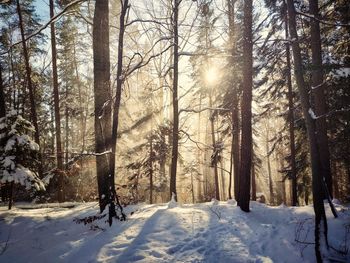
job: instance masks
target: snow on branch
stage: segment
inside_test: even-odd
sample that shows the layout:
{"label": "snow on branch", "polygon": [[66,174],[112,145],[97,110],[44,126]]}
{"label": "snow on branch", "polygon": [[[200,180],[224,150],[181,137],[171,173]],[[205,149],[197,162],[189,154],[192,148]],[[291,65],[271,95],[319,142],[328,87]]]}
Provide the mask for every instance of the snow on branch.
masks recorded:
{"label": "snow on branch", "polygon": [[320,23],[327,25],[334,26],[346,27],[350,27],[350,24],[336,23],[323,20],[315,17],[314,15],[303,12],[299,10],[296,10],[296,13],[302,16],[304,16],[317,21]]}
{"label": "snow on branch", "polygon": [[12,110],[4,117],[0,119],[0,183],[11,182],[22,185],[28,190],[33,188],[38,191],[45,190],[44,184],[38,176],[36,171],[40,153],[39,145],[34,142],[30,137],[29,134],[33,133],[34,129],[32,124],[21,116],[14,110]]}
{"label": "snow on branch", "polygon": [[328,117],[333,115],[336,114],[350,112],[350,108],[337,110],[330,111],[329,113],[323,115],[317,116],[316,115],[311,108],[310,108],[308,112],[310,114],[311,118],[315,120]]}

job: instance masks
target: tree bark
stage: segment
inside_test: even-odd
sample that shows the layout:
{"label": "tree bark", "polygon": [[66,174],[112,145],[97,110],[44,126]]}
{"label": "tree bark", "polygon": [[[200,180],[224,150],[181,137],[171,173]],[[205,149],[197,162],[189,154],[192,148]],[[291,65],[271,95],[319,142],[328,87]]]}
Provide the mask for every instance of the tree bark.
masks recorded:
{"label": "tree bark", "polygon": [[[327,109],[325,93],[324,89],[325,85],[323,82],[322,53],[320,31],[319,21],[315,19],[311,19],[310,23],[311,29],[311,40],[312,62],[312,83],[314,98],[315,108],[315,112],[316,116],[322,116],[326,114],[326,107]],[[317,140],[320,158],[321,166],[321,174],[325,181],[328,192],[331,198],[333,197],[332,188],[332,179],[330,165],[330,156],[328,143],[327,128],[326,118],[323,117],[316,120]],[[320,19],[318,4],[318,0],[309,0],[310,14],[316,18]]]}
{"label": "tree bark", "polygon": [[178,63],[179,57],[178,52],[179,48],[178,33],[178,18],[179,4],[179,0],[174,0],[172,19],[173,31],[173,40],[174,44],[173,53],[173,88],[172,93],[173,115],[173,120],[172,143],[171,167],[170,176],[170,199],[173,193],[175,195],[175,200],[177,200],[176,181],[177,168],[178,152],[178,141],[179,123],[178,100]]}
{"label": "tree bark", "polygon": [[252,155],[252,114],[251,107],[252,103],[253,67],[253,63],[252,50],[253,46],[252,37],[252,13],[253,9],[252,4],[252,0],[244,1],[244,10],[243,55],[243,80],[242,113],[242,132],[241,147],[240,170],[239,172],[240,176],[238,200],[238,204],[242,211],[249,212],[250,190],[251,169]]}
{"label": "tree bark", "polygon": [[[20,5],[19,0],[16,1],[17,5],[17,11],[19,19],[19,24],[21,36],[23,52],[25,64],[27,81],[28,83],[29,96],[31,108],[31,119],[33,123],[33,125],[35,129],[34,137],[35,141],[39,146],[40,149],[40,136],[38,124],[36,108],[35,103],[35,96],[31,78],[31,68],[29,62],[29,58],[24,32],[24,28],[21,9]],[[42,177],[43,171],[41,156],[40,155],[39,166],[39,176]]]}
{"label": "tree bark", "polygon": [[149,170],[150,168],[150,175],[149,173],[150,179],[150,204],[153,204],[153,140],[152,135],[151,133],[150,144],[150,154],[149,159],[150,157],[150,165]]}
{"label": "tree bark", "polygon": [[320,159],[316,135],[316,124],[311,115],[312,111],[309,99],[309,96],[306,84],[304,79],[301,52],[298,40],[298,37],[296,25],[296,14],[293,0],[287,0],[287,4],[289,19],[288,19],[291,38],[293,39],[292,46],[294,61],[294,70],[297,84],[301,101],[302,111],[305,119],[306,125],[310,148],[312,176],[312,183],[313,203],[315,214],[315,251],[317,262],[322,262],[322,258],[319,247],[320,247],[320,232],[321,222],[323,221],[324,234],[327,247],[328,245],[327,230],[327,220],[323,201],[324,191],[322,187],[322,175],[320,174],[321,168]]}
{"label": "tree bark", "polygon": [[[59,89],[58,85],[57,62],[56,40],[55,29],[55,23],[51,23],[51,42],[52,60],[53,92],[54,102],[55,124],[56,146],[56,151],[57,167],[59,170],[63,170],[62,141],[61,143],[61,125],[60,108]],[[59,173],[58,184],[58,202],[64,202],[63,175],[62,173]],[[54,4],[53,0],[49,0],[50,10],[50,18],[54,17]]]}
{"label": "tree bark", "polygon": [[[294,128],[294,104],[293,99],[294,99],[292,87],[291,72],[290,49],[290,43],[287,41],[286,44],[286,58],[287,68],[286,75],[287,79],[288,95],[288,112],[289,130],[290,144],[289,142],[290,148],[290,165],[291,169],[292,187],[292,206],[298,206],[297,188],[297,184],[296,163],[295,137]],[[288,22],[288,15],[286,11],[285,20],[285,35],[286,39],[290,38],[289,37]]]}
{"label": "tree bark", "polygon": [[[214,170],[214,174],[215,192],[215,198],[216,200],[220,200],[219,180],[217,161],[214,161],[213,170]],[[216,143],[215,132],[214,121],[215,117],[212,115],[216,113],[212,113],[210,117],[211,130],[212,146],[214,151],[215,151]],[[209,107],[211,108],[213,107],[212,102],[212,91],[209,96]]]}
{"label": "tree bark", "polygon": [[255,164],[252,160],[252,166],[251,170],[252,168],[251,175],[251,183],[252,199],[254,201],[256,201],[257,198],[256,193],[256,175]]}
{"label": "tree bark", "polygon": [[5,96],[3,83],[2,74],[2,67],[0,63],[0,118],[5,117],[6,115],[6,111]]}
{"label": "tree bark", "polygon": [[115,175],[116,155],[117,137],[119,122],[119,115],[121,99],[122,92],[122,88],[124,81],[125,76],[123,76],[123,58],[124,38],[126,17],[129,4],[128,0],[124,0],[122,3],[120,16],[119,27],[118,50],[117,80],[116,87],[116,95],[113,108],[113,115],[112,134],[111,139],[109,144],[107,144],[111,150],[109,163],[110,167],[109,186],[109,201],[110,205],[109,210],[109,222],[111,226],[111,218],[116,216],[115,205],[114,201],[116,201],[118,208],[121,212],[122,220],[125,220],[125,215],[123,211],[122,207],[119,202],[115,187]]}
{"label": "tree bark", "polygon": [[110,173],[107,155],[105,153],[107,149],[106,146],[110,144],[111,132],[111,100],[110,77],[110,64],[109,41],[109,23],[108,12],[109,14],[108,0],[98,0],[95,4],[93,27],[93,47],[94,69],[94,83],[95,121],[94,125],[95,133],[95,138],[96,164],[98,188],[100,213],[103,212],[108,202],[109,190],[109,178]]}
{"label": "tree bark", "polygon": [[269,131],[270,127],[269,124],[269,120],[268,118],[267,123],[266,136],[266,145],[267,163],[268,176],[269,184],[269,192],[270,196],[269,202],[270,200],[270,205],[273,205],[274,203],[273,183],[272,177],[271,164],[270,157],[269,140]]}
{"label": "tree bark", "polygon": [[[231,114],[232,128],[231,155],[230,166],[230,170],[229,191],[229,198],[232,199],[231,193],[232,185],[232,176],[234,180],[234,196],[236,200],[238,200],[239,184],[239,173],[240,141],[239,143],[240,135],[239,113],[238,104],[238,92],[237,83],[234,83],[234,77],[231,80],[233,89],[232,108]],[[236,55],[236,47],[235,28],[234,11],[234,7],[236,0],[228,0],[229,29],[229,35],[231,46],[232,63],[233,63]]]}
{"label": "tree bark", "polygon": [[68,86],[66,86],[65,89],[65,127],[65,143],[64,141],[65,147],[65,165],[66,167],[64,168],[68,169],[69,153],[69,138],[70,134],[69,125],[69,113],[68,96],[69,98],[68,90]]}

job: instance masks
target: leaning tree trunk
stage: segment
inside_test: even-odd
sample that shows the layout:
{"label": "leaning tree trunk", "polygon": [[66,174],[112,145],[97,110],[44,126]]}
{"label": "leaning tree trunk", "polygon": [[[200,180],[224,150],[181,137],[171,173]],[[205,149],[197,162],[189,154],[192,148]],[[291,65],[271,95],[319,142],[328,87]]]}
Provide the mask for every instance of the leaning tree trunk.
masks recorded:
{"label": "leaning tree trunk", "polygon": [[[57,170],[63,170],[62,142],[61,141],[61,126],[60,107],[59,90],[58,85],[57,62],[56,40],[55,29],[55,23],[51,23],[51,40],[52,62],[53,88],[54,105],[55,121],[56,148]],[[58,202],[64,202],[63,173],[59,171],[58,178]],[[50,14],[51,20],[54,15],[54,4],[53,0],[49,0],[50,8]]]}
{"label": "leaning tree trunk", "polygon": [[115,200],[121,215],[121,220],[125,220],[125,215],[119,201],[115,188],[115,173],[116,153],[117,137],[119,122],[119,114],[123,82],[125,81],[122,75],[123,73],[123,55],[124,41],[125,25],[127,13],[129,6],[128,0],[124,0],[122,3],[120,16],[119,27],[118,50],[118,55],[117,76],[116,93],[113,110],[113,116],[112,135],[111,140],[109,145],[111,150],[109,163],[110,167],[110,174],[108,182],[109,184],[109,204],[110,202],[109,211],[109,224],[111,225],[112,221],[112,217],[117,216],[115,208]]}
{"label": "leaning tree trunk", "polygon": [[[39,146],[40,149],[40,136],[38,124],[36,108],[35,103],[35,97],[31,76],[31,68],[29,62],[29,56],[26,43],[24,32],[24,28],[22,16],[22,13],[20,5],[19,0],[16,1],[17,5],[17,11],[19,19],[19,23],[22,45],[25,64],[26,74],[28,86],[30,103],[31,107],[31,119],[33,123],[35,130],[34,137],[35,141]],[[40,154],[39,161],[39,165],[38,169],[39,171],[39,175],[41,178],[43,174],[42,159]]]}
{"label": "leaning tree trunk", "polygon": [[326,114],[326,101],[324,89],[325,84],[323,81],[322,56],[321,42],[319,21],[316,19],[320,19],[319,14],[318,4],[318,0],[309,0],[310,12],[315,18],[315,19],[311,19],[310,27],[311,25],[311,40],[312,62],[312,84],[314,97],[315,109],[315,114],[319,117],[316,121],[317,135],[317,139],[320,157],[321,167],[321,174],[325,181],[328,192],[331,198],[333,196],[332,191],[332,179],[330,165],[330,156],[328,143],[327,130],[327,126],[325,114]]}
{"label": "leaning tree trunk", "polygon": [[306,125],[310,148],[312,175],[312,183],[313,203],[315,215],[315,250],[317,262],[322,262],[322,257],[320,251],[320,232],[321,222],[323,222],[325,241],[328,247],[327,229],[328,231],[327,222],[323,200],[324,192],[322,185],[322,180],[320,159],[317,141],[316,130],[316,125],[310,103],[308,90],[304,79],[301,52],[298,40],[298,37],[296,25],[296,14],[293,0],[287,0],[287,4],[289,19],[289,26],[292,42],[292,46],[294,61],[294,70],[297,84],[301,101],[302,111],[305,119]]}
{"label": "leaning tree trunk", "polygon": [[240,170],[239,172],[240,176],[238,200],[238,204],[242,211],[249,212],[250,190],[251,167],[252,157],[252,110],[251,108],[252,104],[253,66],[252,47],[253,49],[252,34],[252,15],[253,9],[252,4],[252,0],[246,0],[244,3],[244,16],[243,49],[243,80],[242,113],[242,134],[241,147]]}
{"label": "leaning tree trunk", "polygon": [[109,181],[110,173],[107,155],[106,152],[108,143],[111,137],[111,102],[110,73],[109,33],[109,25],[108,12],[109,14],[108,0],[98,0],[95,4],[93,27],[93,48],[94,70],[94,81],[95,121],[94,125],[95,131],[95,141],[96,163],[99,201],[100,212],[102,213],[108,203],[109,189]]}
{"label": "leaning tree trunk", "polygon": [[178,52],[179,48],[178,33],[178,16],[179,6],[180,0],[174,0],[172,23],[173,27],[173,40],[174,44],[173,53],[173,88],[172,92],[173,116],[173,120],[172,143],[171,167],[170,174],[170,198],[174,193],[175,197],[175,200],[177,200],[176,183],[177,163],[178,157],[178,141],[179,123],[178,100],[178,64],[179,56]]}

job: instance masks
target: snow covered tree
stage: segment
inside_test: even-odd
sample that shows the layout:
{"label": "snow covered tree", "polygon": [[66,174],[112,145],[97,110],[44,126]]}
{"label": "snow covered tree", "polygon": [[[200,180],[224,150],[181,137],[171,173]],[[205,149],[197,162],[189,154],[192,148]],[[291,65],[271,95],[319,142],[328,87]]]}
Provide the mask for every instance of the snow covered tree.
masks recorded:
{"label": "snow covered tree", "polygon": [[38,176],[39,158],[39,145],[33,141],[29,135],[30,134],[36,131],[32,124],[21,116],[14,110],[12,110],[4,117],[0,119],[0,183],[10,183],[11,187],[9,205],[9,209],[11,209],[12,203],[12,190],[14,184],[19,184],[23,186],[28,190],[33,189],[37,191],[46,190],[43,183]]}

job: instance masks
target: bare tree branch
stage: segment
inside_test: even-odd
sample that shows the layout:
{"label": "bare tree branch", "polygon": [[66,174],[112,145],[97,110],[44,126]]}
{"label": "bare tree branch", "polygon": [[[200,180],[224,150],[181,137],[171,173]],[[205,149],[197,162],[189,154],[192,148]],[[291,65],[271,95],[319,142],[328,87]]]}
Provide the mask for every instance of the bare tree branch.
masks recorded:
{"label": "bare tree branch", "polygon": [[[33,37],[39,34],[45,29],[52,23],[56,22],[61,16],[65,14],[65,12],[71,8],[71,7],[86,1],[88,0],[75,0],[67,5],[58,13],[54,16],[47,22],[38,29],[31,34],[29,36],[25,37],[24,41],[28,41],[29,40]],[[4,55],[10,52],[10,49],[15,46],[22,43],[22,40],[19,41],[14,43],[10,46],[8,50],[0,54],[0,55]]]}

